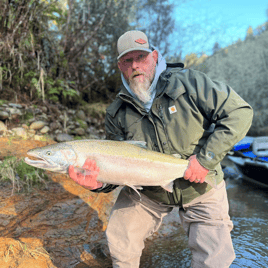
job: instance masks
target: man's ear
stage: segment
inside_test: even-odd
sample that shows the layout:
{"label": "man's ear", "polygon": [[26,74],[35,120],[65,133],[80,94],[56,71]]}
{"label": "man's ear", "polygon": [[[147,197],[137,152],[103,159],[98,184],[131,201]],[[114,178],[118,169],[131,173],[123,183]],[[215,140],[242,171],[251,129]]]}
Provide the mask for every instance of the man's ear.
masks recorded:
{"label": "man's ear", "polygon": [[158,51],[156,50],[155,49],[152,53],[153,58],[155,62],[156,63],[157,63],[158,57]]}
{"label": "man's ear", "polygon": [[122,72],[121,67],[121,65],[119,61],[118,60],[117,65],[118,67],[121,72]]}

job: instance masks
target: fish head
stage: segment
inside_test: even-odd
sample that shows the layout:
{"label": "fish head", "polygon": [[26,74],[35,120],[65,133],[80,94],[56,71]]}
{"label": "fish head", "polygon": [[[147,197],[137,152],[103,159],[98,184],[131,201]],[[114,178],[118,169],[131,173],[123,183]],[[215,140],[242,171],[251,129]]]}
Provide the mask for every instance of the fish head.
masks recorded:
{"label": "fish head", "polygon": [[76,162],[77,157],[75,152],[72,148],[72,146],[65,143],[60,143],[58,144],[50,145],[29,150],[26,155],[37,158],[37,160],[34,160],[27,157],[25,158],[25,162],[29,165],[39,168],[48,170],[53,172],[66,173],[68,172],[68,169],[69,165],[74,165]]}

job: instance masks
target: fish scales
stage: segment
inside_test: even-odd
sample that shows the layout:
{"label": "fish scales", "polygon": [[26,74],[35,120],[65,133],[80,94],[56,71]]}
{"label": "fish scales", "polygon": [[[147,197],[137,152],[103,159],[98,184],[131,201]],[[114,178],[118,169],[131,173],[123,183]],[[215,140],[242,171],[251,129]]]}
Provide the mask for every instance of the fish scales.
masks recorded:
{"label": "fish scales", "polygon": [[86,158],[94,159],[101,170],[98,177],[98,181],[109,183],[127,185],[125,184],[147,186],[166,185],[175,179],[183,176],[184,172],[188,165],[188,161],[179,159],[172,156],[144,149],[126,142],[109,141],[91,142],[83,143],[83,140],[75,143],[71,142],[67,142],[75,151],[79,151],[80,161],[76,163],[78,166],[82,166]]}
{"label": "fish scales", "polygon": [[177,178],[182,177],[188,165],[188,161],[177,158],[173,156],[149,150],[144,147],[145,142],[127,141],[95,140],[80,140],[60,143],[37,148],[28,151],[28,156],[33,156],[38,158],[38,160],[33,160],[25,157],[25,162],[30,165],[55,172],[68,173],[69,164],[81,168],[88,158],[95,160],[100,170],[97,180],[101,182],[119,185],[127,185],[131,187],[140,186],[161,186],[172,193],[173,189],[173,181]]}

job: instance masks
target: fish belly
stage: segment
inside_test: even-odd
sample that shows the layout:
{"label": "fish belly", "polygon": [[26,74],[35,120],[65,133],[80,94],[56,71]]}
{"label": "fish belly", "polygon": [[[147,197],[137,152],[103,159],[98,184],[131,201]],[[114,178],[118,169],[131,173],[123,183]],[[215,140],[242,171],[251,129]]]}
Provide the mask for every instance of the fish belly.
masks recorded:
{"label": "fish belly", "polygon": [[156,186],[165,185],[177,178],[182,177],[187,167],[187,164],[177,165],[172,163],[152,161],[144,159],[126,159],[119,156],[112,157],[105,157],[104,156],[95,159],[97,164],[100,168],[100,172],[97,180],[107,183],[122,185],[147,186]]}

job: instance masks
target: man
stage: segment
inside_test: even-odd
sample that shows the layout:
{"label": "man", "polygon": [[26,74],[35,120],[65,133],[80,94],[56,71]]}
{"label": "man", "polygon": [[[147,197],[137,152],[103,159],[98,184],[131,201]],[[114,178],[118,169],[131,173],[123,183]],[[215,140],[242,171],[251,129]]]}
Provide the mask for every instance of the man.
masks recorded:
{"label": "man", "polygon": [[[146,35],[139,31],[128,31],[118,39],[118,66],[120,70],[123,84],[119,93],[113,103],[108,107],[105,122],[107,139],[116,140],[130,140],[143,141],[147,143],[148,149],[168,154],[175,154],[179,157],[190,160],[183,178],[175,180],[173,193],[169,193],[160,187],[144,187],[140,190],[141,198],[129,187],[124,187],[121,191],[112,211],[106,233],[114,267],[139,267],[141,253],[144,246],[144,240],[158,229],[162,220],[175,206],[179,206],[181,222],[189,238],[189,247],[192,252],[192,268],[206,267],[217,268],[229,267],[235,257],[230,234],[233,225],[228,214],[228,202],[220,162],[233,145],[245,136],[251,124],[253,113],[252,108],[227,85],[210,79],[203,73],[197,71],[183,69],[183,64],[166,64],[159,51],[149,44]],[[83,167],[91,170],[92,175],[85,178],[80,174],[75,172],[71,165],[69,171],[71,177],[80,184],[96,192],[109,192],[118,186],[112,185],[104,185],[96,180],[98,175],[98,168],[95,162],[88,159]],[[218,188],[214,189],[204,181],[209,171],[214,174]]]}

